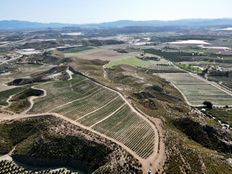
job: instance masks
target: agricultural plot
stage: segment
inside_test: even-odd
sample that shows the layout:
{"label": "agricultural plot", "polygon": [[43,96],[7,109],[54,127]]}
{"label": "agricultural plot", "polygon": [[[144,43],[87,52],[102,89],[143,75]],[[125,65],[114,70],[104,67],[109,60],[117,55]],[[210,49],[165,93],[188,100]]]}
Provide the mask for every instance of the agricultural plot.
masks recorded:
{"label": "agricultural plot", "polygon": [[101,60],[111,60],[120,59],[122,55],[122,54],[115,51],[106,47],[98,47],[100,48],[89,49],[84,51],[78,52],[69,53],[65,53],[65,57],[75,57],[83,59],[92,60],[98,59]]}
{"label": "agricultural plot", "polygon": [[220,82],[224,85],[232,89],[232,82],[231,77],[227,77],[217,76],[209,76],[208,79],[212,81],[218,82],[219,83]]}
{"label": "agricultural plot", "polygon": [[45,83],[36,87],[44,89],[47,91],[47,95],[44,97],[36,99],[30,113],[43,113],[47,112],[60,114],[85,126],[91,128],[120,142],[135,152],[139,156],[142,158],[147,158],[153,153],[154,147],[154,140],[155,138],[154,131],[147,121],[142,118],[132,111],[130,107],[125,102],[118,94],[92,82],[92,81],[81,76],[75,75],[71,81],[58,81]]}
{"label": "agricultural plot", "polygon": [[172,65],[160,64],[155,64],[157,65],[152,65],[147,68],[154,70],[153,71],[153,72],[158,73],[180,73],[184,71],[180,71],[182,70],[176,68],[176,67]]}
{"label": "agricultural plot", "polygon": [[[47,96],[36,100],[35,104],[30,112],[32,113],[51,112],[62,112],[62,109],[67,111],[69,106],[73,106],[78,105],[81,103],[82,107],[86,102],[90,108],[94,109],[95,108],[88,104],[91,103],[95,103],[98,108],[100,101],[94,101],[94,99],[98,100],[103,96],[111,98],[107,93],[111,94],[107,90],[95,84],[91,81],[80,76],[76,76],[73,80],[69,81],[61,81],[49,83],[36,86],[39,88],[45,89],[47,92]],[[104,101],[104,97],[103,100],[101,101]]]}
{"label": "agricultural plot", "polygon": [[107,116],[109,116],[113,113],[121,106],[125,103],[124,102],[120,97],[117,97],[117,98],[111,101],[105,105],[100,109],[95,112],[89,114],[84,116],[81,117],[83,118],[78,119],[78,122],[85,125],[86,126],[91,126],[99,121],[103,119]]}
{"label": "agricultural plot", "polygon": [[211,110],[207,110],[206,113],[209,114],[214,117],[221,121],[222,123],[230,125],[231,128],[232,126],[232,110],[230,109],[228,109],[228,110],[215,108]]}
{"label": "agricultural plot", "polygon": [[134,151],[138,155],[143,158],[147,158],[148,157],[152,154],[154,146],[154,133],[152,129],[149,124],[133,112],[130,109],[126,104],[110,117],[96,125],[92,128],[94,129],[121,142]]}
{"label": "agricultural plot", "polygon": [[124,54],[120,57],[121,58],[117,60],[113,60],[109,62],[106,66],[107,68],[111,68],[118,65],[128,65],[136,67],[147,67],[151,66],[155,64],[153,60],[143,60],[135,57],[138,55],[138,52],[131,52],[133,53]]}
{"label": "agricultural plot", "polygon": [[93,49],[93,47],[84,46],[80,46],[78,47],[64,48],[58,48],[58,51],[60,51],[65,54],[66,57],[69,57],[75,55],[75,53],[77,53],[88,50]]}
{"label": "agricultural plot", "polygon": [[8,90],[2,91],[0,93],[0,105],[6,105],[9,103],[6,102],[8,98],[12,95],[13,95],[17,94],[21,92],[26,88],[22,87],[16,87],[18,88],[13,88]]}
{"label": "agricultural plot", "polygon": [[116,98],[116,94],[112,93],[111,93],[105,89],[100,89],[102,90],[93,93],[85,98],[75,100],[74,102],[59,106],[52,110],[50,111],[57,113],[58,113],[74,120],[76,120],[86,115],[87,114],[97,110],[100,108],[105,106],[106,105],[107,107],[112,99],[114,101],[115,96]]}
{"label": "agricultural plot", "polygon": [[232,105],[232,96],[212,85],[200,79],[196,78],[192,76],[188,73],[164,73],[160,74],[156,74],[159,76],[173,83],[186,97],[190,104],[195,105],[201,105],[205,101],[211,101],[214,105],[223,106],[228,105]]}

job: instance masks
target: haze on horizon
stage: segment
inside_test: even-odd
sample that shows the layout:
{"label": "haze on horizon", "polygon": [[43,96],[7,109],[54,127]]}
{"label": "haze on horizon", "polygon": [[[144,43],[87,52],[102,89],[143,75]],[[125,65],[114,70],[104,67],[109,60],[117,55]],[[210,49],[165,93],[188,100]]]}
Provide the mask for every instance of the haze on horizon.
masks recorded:
{"label": "haze on horizon", "polygon": [[0,3],[0,20],[22,20],[48,23],[48,22],[71,23],[81,24],[86,23],[96,23],[120,20],[168,20],[204,18],[204,19],[221,18],[232,18],[232,10],[231,12],[232,0],[156,0],[85,0],[39,0],[41,1],[33,0],[2,0]]}

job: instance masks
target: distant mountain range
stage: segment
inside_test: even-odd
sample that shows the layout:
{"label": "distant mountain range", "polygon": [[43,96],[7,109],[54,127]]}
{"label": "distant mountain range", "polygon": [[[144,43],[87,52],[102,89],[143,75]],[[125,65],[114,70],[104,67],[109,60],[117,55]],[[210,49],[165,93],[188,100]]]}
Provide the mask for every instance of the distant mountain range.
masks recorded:
{"label": "distant mountain range", "polygon": [[148,26],[152,27],[169,26],[232,26],[232,18],[229,18],[225,19],[189,19],[170,21],[151,20],[149,21],[135,21],[125,20],[95,24],[73,24],[53,23],[46,23],[30,22],[26,21],[8,20],[4,20],[0,21],[0,29],[2,30],[15,29],[36,29],[57,28],[71,27],[90,28],[119,28],[135,26]]}

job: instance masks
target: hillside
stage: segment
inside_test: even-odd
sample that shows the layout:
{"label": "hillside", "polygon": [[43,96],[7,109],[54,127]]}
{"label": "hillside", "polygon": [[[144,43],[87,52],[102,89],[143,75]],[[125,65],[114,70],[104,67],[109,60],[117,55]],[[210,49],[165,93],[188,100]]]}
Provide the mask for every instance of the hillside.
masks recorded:
{"label": "hillside", "polygon": [[[127,163],[128,159],[132,160],[132,157],[115,144],[85,130],[60,119],[48,115],[38,116],[40,117],[22,119],[13,121],[5,121],[0,123],[0,154],[3,155],[9,153],[13,148],[12,157],[15,161],[32,166],[40,167],[67,166],[74,168],[85,173],[103,173],[101,172],[111,173],[112,170],[118,173],[128,172],[131,173],[139,173],[139,165],[135,159],[134,163]],[[115,159],[119,160],[121,163],[114,163]]]}

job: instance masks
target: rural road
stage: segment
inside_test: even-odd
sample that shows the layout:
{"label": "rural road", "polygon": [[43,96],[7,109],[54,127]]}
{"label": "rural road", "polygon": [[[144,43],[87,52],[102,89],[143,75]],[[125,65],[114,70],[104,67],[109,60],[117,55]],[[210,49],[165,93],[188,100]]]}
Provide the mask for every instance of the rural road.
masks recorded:
{"label": "rural road", "polygon": [[[158,169],[162,170],[165,160],[165,152],[163,138],[163,130],[161,124],[161,120],[159,119],[153,119],[149,116],[145,114],[141,111],[139,111],[133,107],[129,101],[119,92],[115,90],[101,84],[95,81],[94,82],[95,84],[101,87],[111,91],[115,93],[124,100],[125,104],[120,107],[120,108],[125,105],[128,105],[133,112],[137,114],[140,118],[147,122],[150,125],[154,132],[155,137],[154,140],[154,146],[153,153],[146,159],[144,159],[139,156],[132,150],[126,146],[122,143],[114,139],[96,131],[91,128],[94,126],[88,127],[83,125],[74,120],[72,120],[62,115],[55,113],[53,113],[54,109],[46,113],[38,114],[27,114],[28,111],[33,107],[34,103],[34,99],[38,98],[45,97],[47,94],[46,90],[33,87],[34,89],[43,90],[44,94],[43,96],[37,97],[29,97],[29,101],[31,104],[29,108],[27,110],[20,114],[11,115],[5,116],[1,116],[0,119],[3,120],[8,120],[35,117],[47,115],[52,115],[67,121],[82,128],[90,131],[115,143],[119,145],[137,159],[139,160],[142,165],[143,171],[145,174],[150,168],[155,173]],[[76,101],[72,101],[67,104],[70,104]],[[89,80],[93,80],[91,79],[89,78]],[[111,115],[107,116],[110,117]]]}
{"label": "rural road", "polygon": [[[151,156],[146,159],[143,159],[133,152],[133,156],[137,156],[137,158],[141,163],[143,167],[145,174],[150,168],[155,173],[158,169],[162,170],[165,160],[165,152],[163,140],[161,137],[163,137],[163,130],[161,126],[161,120],[157,118],[158,119],[153,119],[152,123],[149,119],[149,118],[153,118],[151,117],[139,110],[139,111],[133,107],[131,103],[118,91],[114,89],[108,87],[102,84],[95,81],[94,81],[96,85],[100,85],[100,86],[113,92],[118,94],[130,108],[130,109],[149,124],[153,130],[155,134],[155,136],[153,154],[149,155]],[[91,81],[92,79],[87,76],[85,77],[89,78]],[[162,150],[160,152],[160,149],[164,149]]]}
{"label": "rural road", "polygon": [[[127,151],[129,153],[135,158],[139,160],[143,167],[143,172],[145,173],[151,168],[150,163],[149,163],[145,160],[140,157],[133,151],[122,143],[114,139],[96,131],[89,127],[87,127],[79,123],[64,116],[56,113],[43,113],[41,114],[24,114],[6,115],[0,114],[0,123],[1,121],[12,120],[19,120],[27,118],[39,117],[48,115],[56,117],[69,122],[70,123],[75,125],[86,130],[90,131],[95,134],[107,139],[117,144]],[[158,159],[158,157],[155,158]],[[158,161],[157,164],[159,164]]]}

